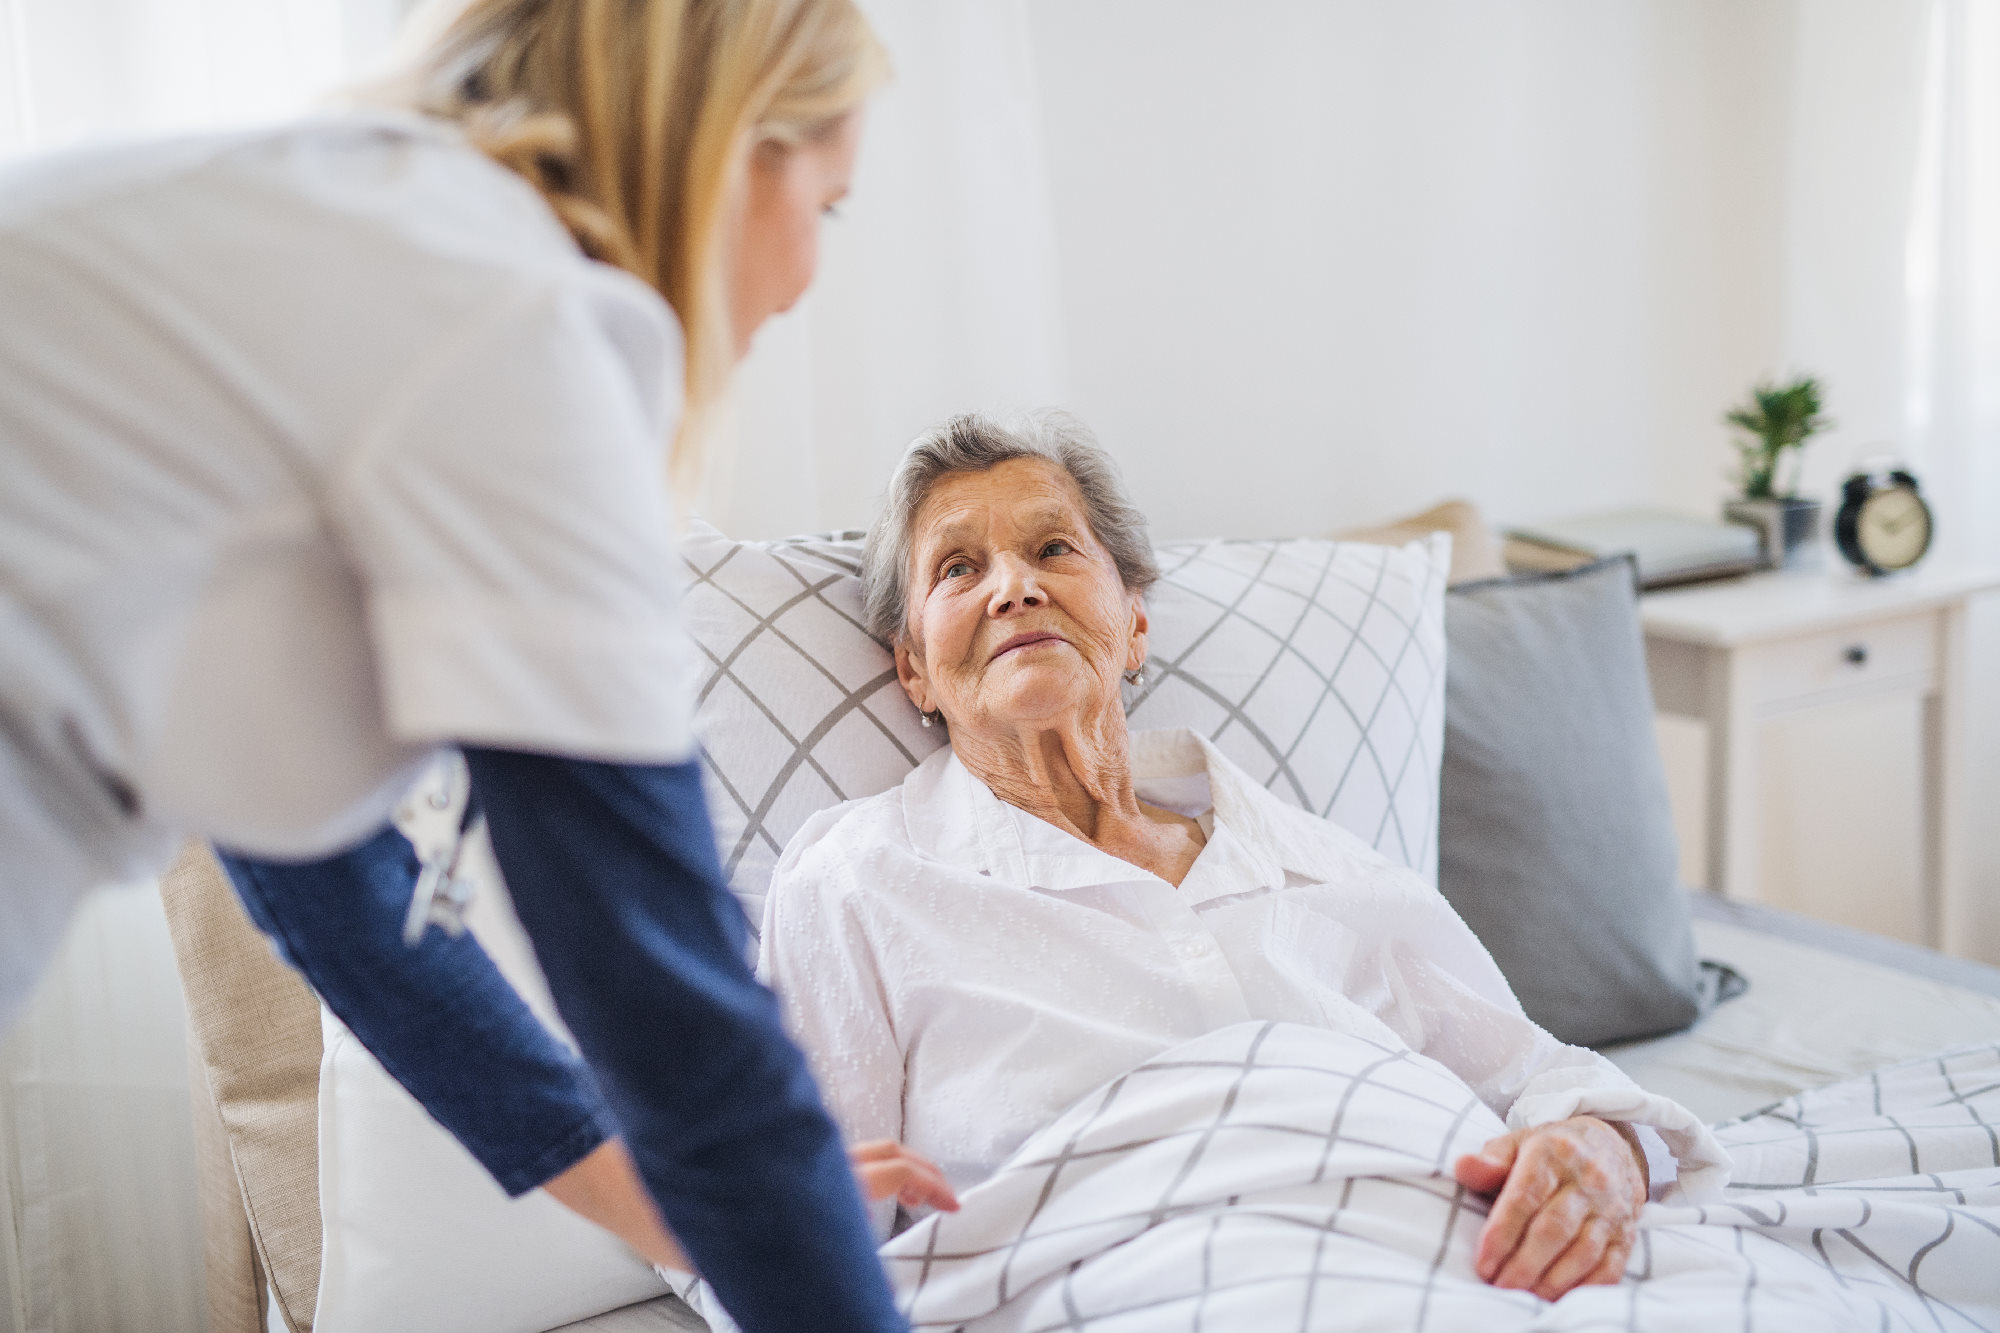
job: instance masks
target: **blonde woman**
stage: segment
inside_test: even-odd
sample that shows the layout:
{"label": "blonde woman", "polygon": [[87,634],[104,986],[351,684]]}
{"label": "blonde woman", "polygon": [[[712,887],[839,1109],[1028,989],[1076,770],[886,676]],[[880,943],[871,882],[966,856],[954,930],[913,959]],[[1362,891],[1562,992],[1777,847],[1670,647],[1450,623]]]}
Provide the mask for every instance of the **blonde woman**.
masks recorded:
{"label": "blonde woman", "polygon": [[[865,97],[884,74],[881,49],[850,0],[463,0],[434,18],[395,108],[339,113],[271,130],[65,155],[0,174],[0,1030],[18,1007],[78,897],[94,884],[156,873],[187,835],[229,845],[246,906],[360,1037],[511,1190],[544,1182],[659,1260],[675,1254],[629,1166],[746,1330],[899,1328],[839,1141],[772,1003],[745,967],[745,928],[719,874],[692,756],[690,666],[676,620],[668,479],[694,473],[704,417],[759,323],[798,298],[814,272],[816,222],[848,187]],[[462,749],[500,862],[590,1077],[549,1053],[471,959],[436,931],[411,951],[392,941],[413,864],[386,817],[428,755]],[[926,1196],[928,1176],[888,1145],[864,1152],[863,1173],[883,1189]]]}

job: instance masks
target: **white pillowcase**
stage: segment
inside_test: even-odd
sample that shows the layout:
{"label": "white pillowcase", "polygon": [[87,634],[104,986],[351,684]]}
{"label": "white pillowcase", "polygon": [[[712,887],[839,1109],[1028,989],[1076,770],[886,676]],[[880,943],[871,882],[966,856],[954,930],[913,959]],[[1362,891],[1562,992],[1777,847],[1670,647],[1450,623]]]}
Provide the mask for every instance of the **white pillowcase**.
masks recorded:
{"label": "white pillowcase", "polygon": [[756,929],[773,868],[787,841],[813,814],[842,802],[888,790],[945,741],[943,728],[925,728],[895,677],[892,655],[863,629],[859,573],[861,541],[857,533],[762,542],[734,541],[697,520],[681,545],[693,579],[683,595],[682,616],[699,649],[700,679],[695,729],[701,744],[709,807],[726,875]]}
{"label": "white pillowcase", "polygon": [[1189,728],[1203,735],[1279,797],[1353,831],[1381,853],[1435,882],[1445,683],[1444,594],[1450,562],[1450,536],[1438,534],[1400,548],[1313,539],[1176,543],[1159,548],[1163,577],[1147,597],[1150,622],[1148,683],[1132,695],[1129,716],[1133,729]]}
{"label": "white pillowcase", "polygon": [[[1443,601],[1451,539],[1442,534],[1399,548],[1319,540],[1177,542],[1157,548],[1164,576],[1146,598],[1151,628],[1147,681],[1127,691],[1133,728],[1192,727],[1284,798],[1349,828],[1386,855],[1435,881],[1444,681]],[[696,724],[724,868],[755,927],[777,856],[799,827],[820,809],[887,790],[947,739],[943,728],[925,729],[896,679],[891,654],[862,629],[858,534],[741,543],[697,523],[682,549],[695,577],[682,609],[704,659]]]}

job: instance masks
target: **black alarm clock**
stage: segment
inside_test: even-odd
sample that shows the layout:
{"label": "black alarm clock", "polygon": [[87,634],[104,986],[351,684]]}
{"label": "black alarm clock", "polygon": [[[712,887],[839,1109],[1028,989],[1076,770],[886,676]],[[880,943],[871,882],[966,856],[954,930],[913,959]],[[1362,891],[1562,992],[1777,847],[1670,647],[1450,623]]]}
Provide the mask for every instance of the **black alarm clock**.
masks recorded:
{"label": "black alarm clock", "polygon": [[1849,562],[1871,575],[1878,576],[1912,567],[1928,552],[1933,536],[1933,513],[1920,495],[1916,477],[1902,469],[1854,474],[1843,484],[1843,499],[1835,518],[1834,533],[1838,549]]}

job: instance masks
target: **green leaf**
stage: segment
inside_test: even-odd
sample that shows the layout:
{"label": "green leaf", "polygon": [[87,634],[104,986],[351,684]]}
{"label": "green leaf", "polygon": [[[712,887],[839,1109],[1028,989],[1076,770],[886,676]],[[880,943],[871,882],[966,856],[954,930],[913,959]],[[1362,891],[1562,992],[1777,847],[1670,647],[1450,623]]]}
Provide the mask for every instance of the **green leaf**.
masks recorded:
{"label": "green leaf", "polygon": [[1803,375],[1782,386],[1766,379],[1753,388],[1750,402],[1727,412],[1722,420],[1753,438],[1737,440],[1740,457],[1739,482],[1746,498],[1765,498],[1771,496],[1783,451],[1800,448],[1814,435],[1828,428],[1833,423],[1822,414],[1823,390],[1817,376]]}

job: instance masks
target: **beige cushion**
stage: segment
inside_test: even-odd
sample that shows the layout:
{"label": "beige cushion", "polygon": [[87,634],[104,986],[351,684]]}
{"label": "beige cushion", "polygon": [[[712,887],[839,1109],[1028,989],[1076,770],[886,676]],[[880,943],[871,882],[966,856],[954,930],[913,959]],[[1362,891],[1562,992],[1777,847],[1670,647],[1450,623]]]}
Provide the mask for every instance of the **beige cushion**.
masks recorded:
{"label": "beige cushion", "polygon": [[188,1050],[191,1098],[194,1121],[198,1199],[201,1212],[208,1315],[207,1333],[260,1333],[264,1326],[261,1277],[226,1131],[209,1090],[207,1072],[192,1041]]}
{"label": "beige cushion", "polygon": [[1333,534],[1339,540],[1398,546],[1437,532],[1448,532],[1453,539],[1449,584],[1457,584],[1501,577],[1507,573],[1498,539],[1475,505],[1466,500],[1447,500],[1425,511],[1384,524]]}
{"label": "beige cushion", "polygon": [[[309,1333],[317,1294],[321,1242],[317,1179],[317,1098],[321,1046],[319,1006],[308,986],[278,958],[244,913],[223,871],[205,846],[190,843],[162,882],[161,890],[186,998],[193,1043],[227,1141],[252,1241],[281,1315],[294,1333]],[[209,1244],[225,1255],[233,1244],[225,1209],[211,1209]],[[241,1265],[224,1262],[211,1282],[228,1285],[240,1282]],[[240,1308],[240,1293],[212,1293],[211,1307]]]}

